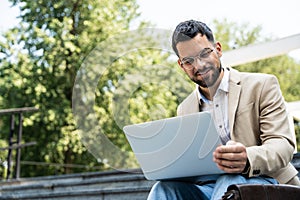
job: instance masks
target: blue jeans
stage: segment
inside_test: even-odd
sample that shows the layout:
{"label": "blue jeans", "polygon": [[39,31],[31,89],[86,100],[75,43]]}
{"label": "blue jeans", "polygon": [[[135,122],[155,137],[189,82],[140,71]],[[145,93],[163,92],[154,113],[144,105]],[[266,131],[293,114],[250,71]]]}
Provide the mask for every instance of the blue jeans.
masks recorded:
{"label": "blue jeans", "polygon": [[234,184],[279,184],[276,180],[272,178],[263,176],[247,178],[241,175],[233,174],[227,174],[223,175],[213,175],[208,178],[201,180],[201,178],[193,180],[195,182],[187,181],[172,181],[160,181],[154,184],[148,196],[148,200],[183,200],[219,200],[224,194],[227,190],[227,186]]}

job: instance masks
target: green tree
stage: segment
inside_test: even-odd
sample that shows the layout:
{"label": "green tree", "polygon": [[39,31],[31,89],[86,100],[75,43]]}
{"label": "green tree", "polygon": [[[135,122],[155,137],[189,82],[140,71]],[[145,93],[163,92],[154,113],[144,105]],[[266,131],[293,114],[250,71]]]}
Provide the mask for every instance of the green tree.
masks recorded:
{"label": "green tree", "polygon": [[[87,54],[94,48],[96,44],[104,40],[111,35],[117,34],[128,30],[131,20],[137,17],[137,6],[134,0],[109,1],[105,0],[101,1],[74,0],[60,1],[45,1],[12,0],[13,4],[19,6],[21,11],[21,24],[4,34],[4,39],[1,43],[1,108],[36,106],[40,110],[24,120],[24,141],[37,140],[37,146],[23,148],[22,153],[22,160],[64,164],[82,164],[91,167],[99,165],[93,157],[89,154],[81,143],[74,124],[71,110],[72,90],[76,73]],[[44,175],[51,174],[76,172],[76,169],[52,166],[48,168],[37,166],[23,165],[22,170],[22,176]]]}
{"label": "green tree", "polygon": [[[75,99],[75,105],[78,105],[76,116],[79,115],[90,120],[78,120],[80,125],[84,127],[83,135],[85,143],[96,157],[117,167],[133,167],[135,162],[130,155],[127,155],[114,148],[99,132],[104,132],[115,145],[124,151],[130,151],[130,147],[126,141],[125,136],[121,130],[124,125],[175,116],[177,104],[193,89],[180,72],[178,67],[168,60],[170,52],[167,47],[160,44],[165,41],[169,47],[169,42],[166,37],[169,33],[168,31],[156,29],[141,29],[143,30],[129,32],[123,35],[110,39],[99,46],[87,57],[84,64],[79,73],[82,81],[75,83],[75,95],[79,94]],[[95,61],[94,57],[99,57],[104,49],[112,55],[107,57],[102,57],[101,61]],[[94,80],[100,79],[95,96],[89,95],[94,93],[96,85]],[[92,114],[95,109],[96,117]],[[153,43],[150,41],[157,41]]]}
{"label": "green tree", "polygon": [[[24,0],[16,1],[12,3],[20,6],[22,23],[4,34],[4,40],[1,44],[1,63],[0,67],[1,81],[1,108],[36,106],[40,110],[24,119],[23,140],[27,142],[32,140],[37,141],[37,145],[22,149],[22,160],[28,162],[23,162],[21,176],[35,176],[96,170],[108,168],[97,161],[104,163],[108,160],[118,167],[126,166],[131,167],[137,166],[131,154],[123,154],[107,146],[103,141],[109,140],[119,149],[125,151],[131,151],[127,143],[121,128],[126,124],[174,116],[176,111],[176,106],[191,88],[180,83],[185,79],[174,75],[179,73],[179,69],[169,62],[170,50],[160,43],[166,40],[166,32],[158,30],[151,31],[142,28],[148,24],[141,21],[140,30],[135,32],[128,32],[131,21],[138,17],[136,1],[78,1],[42,1],[33,2]],[[84,117],[78,120],[76,124],[88,126],[88,130],[77,129],[72,111],[72,100],[79,105],[78,111]],[[84,78],[85,84],[96,85],[96,89],[91,91],[83,85],[78,91],[75,84],[75,99],[72,93],[76,76]],[[122,102],[126,96],[130,109],[129,113],[119,108],[118,99]],[[133,84],[130,74],[136,75],[143,71],[142,78]],[[98,125],[105,136],[98,133],[95,129]],[[87,166],[83,169],[70,168],[73,166]],[[33,162],[40,162],[45,165],[32,165]],[[133,89],[133,96],[126,95]],[[164,80],[171,74],[173,75],[168,81]],[[82,90],[84,96],[76,96]],[[3,123],[3,127],[7,129],[7,123]],[[154,80],[157,75],[160,79]],[[103,65],[105,70],[101,71]],[[86,100],[89,104],[85,105]]]}

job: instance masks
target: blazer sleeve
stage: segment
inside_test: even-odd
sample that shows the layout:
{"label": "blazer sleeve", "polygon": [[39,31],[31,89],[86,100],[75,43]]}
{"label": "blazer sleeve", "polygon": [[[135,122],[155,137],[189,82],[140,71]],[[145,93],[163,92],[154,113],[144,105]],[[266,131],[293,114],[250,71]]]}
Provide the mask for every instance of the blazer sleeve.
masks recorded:
{"label": "blazer sleeve", "polygon": [[259,102],[257,102],[259,111],[259,115],[258,119],[259,123],[259,137],[261,144],[247,147],[247,153],[250,164],[249,176],[256,176],[264,174],[269,175],[276,172],[281,169],[287,167],[292,158],[294,149],[295,146],[291,132],[284,100],[282,96],[278,82],[275,76],[266,76],[262,86],[259,91]]}
{"label": "blazer sleeve", "polygon": [[194,90],[187,98],[183,100],[183,101],[177,108],[177,114],[178,116],[190,114],[194,113],[199,112],[199,101],[197,95],[197,90]]}

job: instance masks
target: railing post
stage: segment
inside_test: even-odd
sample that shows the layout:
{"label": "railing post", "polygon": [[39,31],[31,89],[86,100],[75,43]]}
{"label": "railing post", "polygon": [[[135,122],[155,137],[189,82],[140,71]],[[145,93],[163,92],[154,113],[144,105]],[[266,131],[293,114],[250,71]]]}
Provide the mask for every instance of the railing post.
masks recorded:
{"label": "railing post", "polygon": [[[20,178],[20,167],[21,151],[21,147],[19,147],[18,149],[17,147],[16,158],[16,167],[15,178],[18,179]],[[20,146],[21,144],[22,136],[22,132],[23,116],[21,111],[19,114],[19,124],[17,140],[17,146]]]}
{"label": "railing post", "polygon": [[[11,114],[10,119],[10,125],[9,142],[9,147],[11,147],[13,144],[13,139],[14,131],[15,121],[14,114]],[[7,163],[8,165],[7,170],[7,175],[6,179],[9,179],[11,172],[11,165],[12,149],[10,148],[8,150]]]}
{"label": "railing post", "polygon": [[[9,146],[7,147],[0,147],[0,150],[8,150],[7,161],[7,172],[6,179],[9,179],[12,173],[12,150],[16,149],[15,168],[15,170],[13,174],[13,178],[19,179],[20,177],[21,165],[20,167],[21,155],[21,148],[28,146],[34,145],[37,143],[35,142],[31,142],[22,144],[22,137],[23,117],[23,112],[34,112],[38,110],[37,108],[31,107],[26,107],[22,108],[4,109],[0,110],[0,115],[6,115],[6,114],[10,115],[10,123],[9,142]],[[15,123],[15,114],[18,114],[19,118],[18,125],[18,131],[17,136],[14,141]]]}

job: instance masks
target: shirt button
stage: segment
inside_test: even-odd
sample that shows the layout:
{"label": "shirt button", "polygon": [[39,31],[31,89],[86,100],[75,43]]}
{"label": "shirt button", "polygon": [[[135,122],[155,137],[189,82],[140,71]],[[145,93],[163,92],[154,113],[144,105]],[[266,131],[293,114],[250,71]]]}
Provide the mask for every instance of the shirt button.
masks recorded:
{"label": "shirt button", "polygon": [[219,107],[218,103],[217,105],[216,103],[216,107]]}
{"label": "shirt button", "polygon": [[219,125],[219,128],[222,128],[222,125]]}

